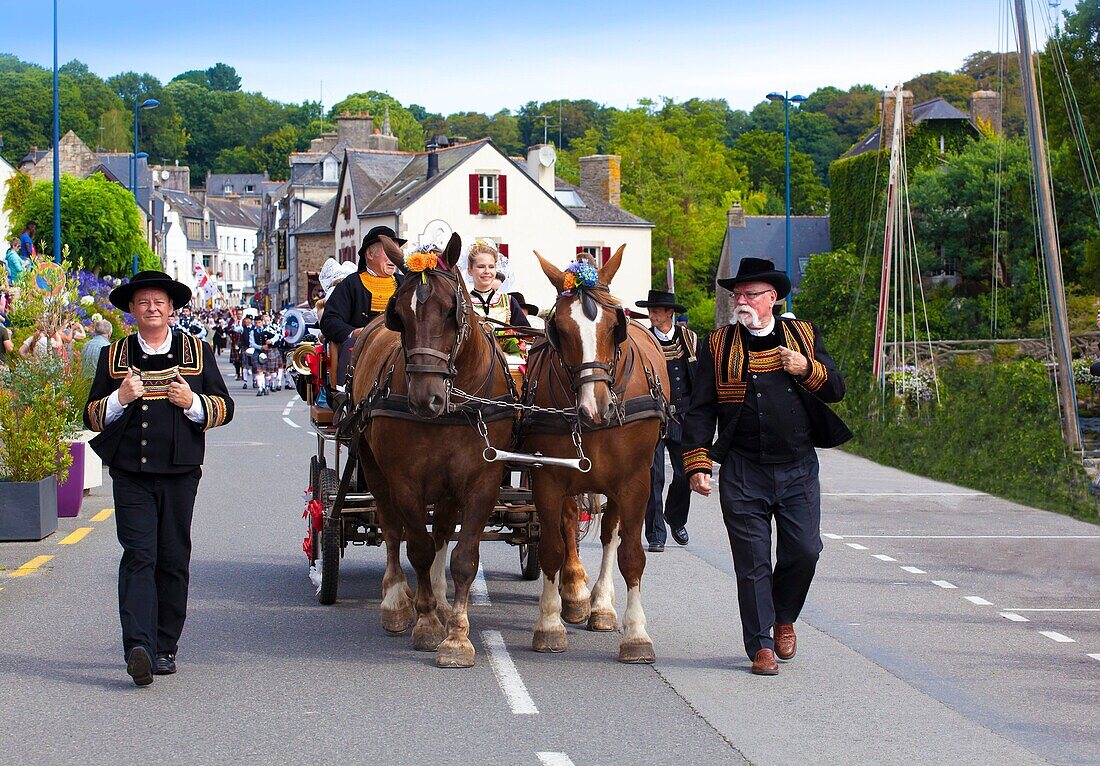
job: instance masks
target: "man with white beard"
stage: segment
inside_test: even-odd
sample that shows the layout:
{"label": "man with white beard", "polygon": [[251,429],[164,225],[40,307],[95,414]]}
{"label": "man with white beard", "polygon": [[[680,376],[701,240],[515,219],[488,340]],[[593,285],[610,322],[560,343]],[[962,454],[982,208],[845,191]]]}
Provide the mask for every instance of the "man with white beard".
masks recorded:
{"label": "man with white beard", "polygon": [[[736,277],[718,280],[718,285],[733,292],[735,309],[732,324],[712,331],[700,345],[696,381],[684,425],[683,444],[684,466],[692,490],[706,496],[712,492],[712,462],[722,463],[718,482],[721,507],[733,554],[744,643],[754,675],[777,675],[776,655],[785,661],[794,657],[796,648],[794,625],[804,604],[822,547],[820,536],[820,488],[815,447],[835,447],[851,437],[850,431],[826,403],[841,401],[845,386],[815,327],[809,321],[773,316],[772,305],[791,291],[790,279],[766,259],[742,258]],[[774,516],[778,538],[775,569],[771,563],[771,524]],[[712,446],[716,423],[719,436]]]}

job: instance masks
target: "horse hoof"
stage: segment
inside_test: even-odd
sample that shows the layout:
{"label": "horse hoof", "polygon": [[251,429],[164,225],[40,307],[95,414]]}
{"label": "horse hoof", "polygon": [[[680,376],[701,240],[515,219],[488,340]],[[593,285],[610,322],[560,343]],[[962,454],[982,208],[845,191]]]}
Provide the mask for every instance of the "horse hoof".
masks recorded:
{"label": "horse hoof", "polygon": [[532,647],[534,651],[541,652],[557,653],[564,652],[567,647],[567,634],[564,628],[561,628],[557,631],[536,630],[533,636]]}
{"label": "horse hoof", "polygon": [[436,666],[446,668],[464,668],[473,666],[475,661],[475,650],[470,640],[463,640],[447,639],[440,644],[437,650]]}
{"label": "horse hoof", "polygon": [[562,607],[562,619],[569,624],[578,624],[583,623],[589,619],[591,611],[589,603],[587,599],[581,600],[563,600]]}
{"label": "horse hoof", "polygon": [[404,634],[412,623],[415,615],[412,608],[401,610],[382,610],[381,621],[383,629],[388,633],[396,635]]}
{"label": "horse hoof", "polygon": [[618,660],[623,663],[632,664],[652,664],[655,660],[655,654],[653,645],[651,641],[636,641],[628,643],[620,644]]}
{"label": "horse hoof", "polygon": [[417,625],[412,631],[413,645],[414,649],[418,651],[436,651],[446,636],[446,632],[443,626],[425,626]]}
{"label": "horse hoof", "polygon": [[588,618],[588,630],[595,632],[612,632],[617,630],[617,614],[613,611],[592,611]]}

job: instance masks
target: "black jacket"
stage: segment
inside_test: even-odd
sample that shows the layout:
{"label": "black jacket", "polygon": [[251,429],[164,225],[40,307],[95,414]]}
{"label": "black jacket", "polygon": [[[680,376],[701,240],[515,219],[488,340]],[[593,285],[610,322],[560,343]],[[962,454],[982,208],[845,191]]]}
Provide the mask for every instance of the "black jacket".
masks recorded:
{"label": "black jacket", "polygon": [[[382,312],[372,310],[372,294],[363,284],[357,272],[342,280],[325,300],[325,307],[319,324],[321,332],[327,341],[339,343],[343,343],[355,329],[365,326],[369,321]],[[402,275],[398,273],[394,275],[398,286],[402,280]]]}
{"label": "black jacket", "polygon": [[[728,451],[747,388],[746,375],[748,356],[745,340],[748,331],[738,324],[725,326],[712,331],[700,345],[698,368],[690,403],[684,423],[683,446],[686,475],[712,471],[712,462],[722,462]],[[800,352],[810,360],[810,371],[806,376],[793,379],[810,421],[810,433],[815,447],[835,447],[851,438],[851,433],[843,422],[826,404],[841,401],[845,392],[844,382],[827,352],[816,328],[809,321],[776,318],[776,330],[784,346]],[[716,423],[719,436],[712,446]]]}
{"label": "black jacket", "polygon": [[[232,419],[234,407],[211,347],[188,334],[173,334],[169,355],[146,358],[138,343],[137,335],[133,334],[113,343],[102,351],[84,413],[85,427],[100,433],[89,443],[106,465],[129,471],[177,472],[194,468],[204,463],[205,431],[226,424]],[[165,369],[166,365],[177,366],[180,374],[202,402],[206,418],[201,426],[188,419],[181,408],[168,402],[165,394],[147,389],[147,396],[132,402],[118,419],[106,426],[107,399],[119,388],[131,366],[140,370]]]}

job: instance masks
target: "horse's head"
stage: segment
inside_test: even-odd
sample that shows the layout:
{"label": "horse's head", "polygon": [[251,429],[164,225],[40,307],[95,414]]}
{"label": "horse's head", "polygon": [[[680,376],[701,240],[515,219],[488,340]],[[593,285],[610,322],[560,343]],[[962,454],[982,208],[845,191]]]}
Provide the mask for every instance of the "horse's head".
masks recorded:
{"label": "horse's head", "polygon": [[591,266],[585,268],[572,265],[565,271],[560,270],[536,253],[543,271],[556,289],[558,296],[552,315],[547,321],[546,329],[548,341],[560,355],[570,374],[571,384],[577,395],[578,416],[587,424],[598,425],[612,416],[614,375],[621,347],[626,338],[628,322],[623,306],[610,294],[607,287],[620,266],[625,244],[592,277]]}
{"label": "horse's head", "polygon": [[443,253],[414,253],[406,259],[397,243],[385,236],[379,237],[390,260],[405,272],[405,278],[388,303],[385,319],[386,327],[401,333],[410,410],[419,417],[433,418],[442,414],[447,407],[448,387],[456,375],[455,361],[462,343],[470,329],[468,312],[469,299],[464,284],[454,269],[461,252],[461,239],[453,233]]}

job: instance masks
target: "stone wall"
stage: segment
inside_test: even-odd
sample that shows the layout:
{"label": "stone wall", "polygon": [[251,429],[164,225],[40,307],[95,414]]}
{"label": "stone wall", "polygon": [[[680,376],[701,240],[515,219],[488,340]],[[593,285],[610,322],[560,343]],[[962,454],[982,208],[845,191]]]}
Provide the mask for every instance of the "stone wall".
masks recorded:
{"label": "stone wall", "polygon": [[617,155],[592,155],[580,158],[580,184],[581,188],[596,195],[602,200],[617,207],[621,204],[621,157]]}
{"label": "stone wall", "polygon": [[308,234],[299,234],[294,236],[296,243],[298,272],[295,276],[297,287],[297,293],[300,301],[307,299],[309,295],[309,273],[315,274],[320,270],[326,259],[334,256],[334,240],[332,232],[323,232]]}
{"label": "stone wall", "polygon": [[[99,162],[98,158],[74,132],[70,131],[61,138],[59,159],[60,173],[83,179],[90,175],[91,171]],[[33,166],[26,167],[25,170],[34,181],[53,180],[53,151],[49,150],[40,161]]]}

